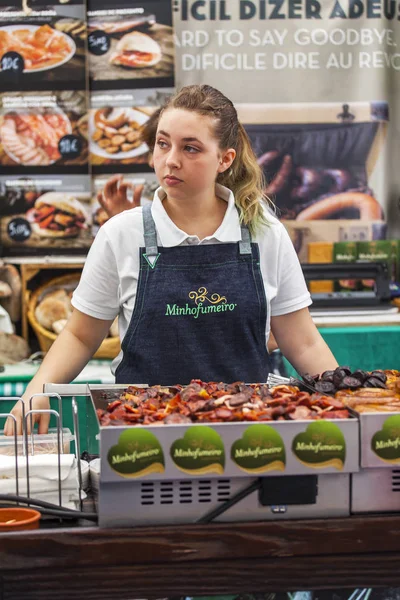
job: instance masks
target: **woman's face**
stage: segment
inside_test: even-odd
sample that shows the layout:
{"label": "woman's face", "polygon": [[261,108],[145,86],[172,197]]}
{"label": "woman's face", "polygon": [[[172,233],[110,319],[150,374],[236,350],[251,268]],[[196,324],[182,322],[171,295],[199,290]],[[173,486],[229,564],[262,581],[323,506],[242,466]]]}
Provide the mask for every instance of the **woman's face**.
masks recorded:
{"label": "woman's face", "polygon": [[222,152],[214,135],[214,119],[189,110],[170,108],[163,112],[159,121],[153,157],[155,171],[160,184],[166,192],[169,198],[191,198],[209,193],[214,194],[215,182],[218,174],[229,168],[235,158],[235,150],[231,149]]}

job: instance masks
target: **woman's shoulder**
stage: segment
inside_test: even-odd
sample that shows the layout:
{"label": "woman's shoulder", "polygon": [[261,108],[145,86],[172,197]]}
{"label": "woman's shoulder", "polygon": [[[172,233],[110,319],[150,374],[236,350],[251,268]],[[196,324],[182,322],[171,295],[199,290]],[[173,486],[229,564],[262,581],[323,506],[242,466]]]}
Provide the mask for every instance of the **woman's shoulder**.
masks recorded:
{"label": "woman's shoulder", "polygon": [[143,232],[142,215],[142,205],[122,212],[112,217],[102,226],[102,230],[109,236],[117,233],[130,235],[132,232],[132,228],[136,229],[141,232]]}
{"label": "woman's shoulder", "polygon": [[120,250],[126,251],[129,249],[138,248],[143,245],[143,234],[142,207],[137,207],[124,211],[114,216],[104,223],[97,234],[96,239],[100,237],[103,242],[111,247],[117,256]]}

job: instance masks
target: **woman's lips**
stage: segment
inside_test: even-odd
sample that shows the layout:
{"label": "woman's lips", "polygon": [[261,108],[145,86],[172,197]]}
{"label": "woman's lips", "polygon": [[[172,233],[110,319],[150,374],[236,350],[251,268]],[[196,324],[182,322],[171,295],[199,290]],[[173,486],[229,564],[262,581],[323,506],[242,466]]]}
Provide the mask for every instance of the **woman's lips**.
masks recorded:
{"label": "woman's lips", "polygon": [[167,175],[164,179],[167,185],[171,186],[175,186],[181,183],[183,181],[173,176],[171,176]]}

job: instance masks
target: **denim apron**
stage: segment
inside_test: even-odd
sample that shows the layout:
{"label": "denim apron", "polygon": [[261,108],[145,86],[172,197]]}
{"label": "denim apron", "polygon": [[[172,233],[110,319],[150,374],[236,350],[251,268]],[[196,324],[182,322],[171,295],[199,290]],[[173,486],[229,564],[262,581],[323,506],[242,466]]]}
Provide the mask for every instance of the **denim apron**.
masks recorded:
{"label": "denim apron", "polygon": [[248,227],[242,226],[241,242],[193,246],[157,247],[156,227],[151,212],[151,205],[143,206],[143,219],[145,248],[140,248],[140,268],[135,306],[129,326],[122,343],[123,357],[116,371],[116,383],[131,384],[139,383],[175,385],[189,383],[192,378],[229,383],[236,381],[253,382],[265,382],[269,371],[269,356],[267,351],[265,335],[267,315],[267,303],[262,279],[258,244],[252,243]]}

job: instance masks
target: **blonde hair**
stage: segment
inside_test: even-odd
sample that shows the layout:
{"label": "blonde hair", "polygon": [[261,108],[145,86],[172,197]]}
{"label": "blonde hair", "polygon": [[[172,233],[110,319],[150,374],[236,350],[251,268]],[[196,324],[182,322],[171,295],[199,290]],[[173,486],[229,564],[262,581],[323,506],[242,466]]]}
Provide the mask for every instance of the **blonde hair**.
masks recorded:
{"label": "blonde hair", "polygon": [[[242,124],[239,122],[237,112],[232,102],[220,91],[208,85],[191,85],[183,88],[167,101],[161,110],[157,111],[157,122],[164,110],[171,108],[178,108],[196,112],[215,120],[214,133],[222,151],[232,147],[236,152],[236,156],[230,168],[226,171],[219,174],[216,181],[220,184],[225,186],[233,192],[241,223],[246,224],[253,235],[261,225],[268,223],[263,204],[273,204],[265,194],[266,184],[262,170],[258,164],[248,136]],[[153,149],[155,144],[154,118],[152,125],[147,132],[147,138],[152,137],[151,141],[146,140],[149,146]]]}

